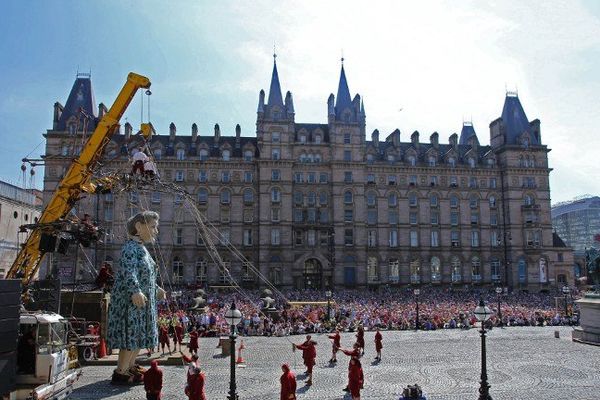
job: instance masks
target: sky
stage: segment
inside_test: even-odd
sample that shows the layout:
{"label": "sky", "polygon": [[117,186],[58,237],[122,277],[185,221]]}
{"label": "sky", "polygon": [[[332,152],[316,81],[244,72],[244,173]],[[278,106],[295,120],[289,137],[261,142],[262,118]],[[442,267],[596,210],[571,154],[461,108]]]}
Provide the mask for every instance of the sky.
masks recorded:
{"label": "sky", "polygon": [[[275,46],[282,90],[293,92],[297,122],[327,123],[327,96],[337,92],[342,54],[351,95],[358,93],[364,98],[367,120],[367,140],[376,128],[383,138],[399,127],[402,141],[409,141],[411,132],[418,130],[424,142],[436,130],[443,144],[467,121],[473,122],[481,144],[489,145],[489,123],[500,116],[506,91],[517,91],[529,120],[541,119],[542,142],[550,148],[549,159],[552,203],[563,201],[585,194],[600,194],[594,149],[600,149],[600,73],[600,3],[592,1],[432,1],[410,2],[386,1],[184,1],[60,1],[4,0],[0,38],[0,179],[22,185],[21,158],[42,155],[44,147],[43,133],[52,127],[53,103],[65,103],[77,72],[91,72],[96,101],[110,106],[131,70],[151,78],[152,85],[150,120],[160,133],[168,133],[169,122],[175,122],[179,134],[190,134],[192,122],[198,124],[200,135],[212,135],[214,123],[220,123],[222,135],[233,135],[239,122],[244,136],[254,136],[259,90],[269,88]],[[124,116],[136,127],[140,122],[140,102],[137,98]],[[37,167],[34,184],[40,188],[43,178],[42,167]]]}

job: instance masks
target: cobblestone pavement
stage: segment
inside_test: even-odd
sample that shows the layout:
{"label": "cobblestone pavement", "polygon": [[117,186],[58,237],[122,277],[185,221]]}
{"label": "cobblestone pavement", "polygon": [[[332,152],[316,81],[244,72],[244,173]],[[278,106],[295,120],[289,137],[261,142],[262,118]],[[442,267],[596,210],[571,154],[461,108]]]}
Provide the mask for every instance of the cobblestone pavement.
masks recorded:
{"label": "cobblestone pavement", "polygon": [[[578,344],[570,340],[571,328],[559,327],[561,339],[554,338],[555,328],[522,328],[493,329],[487,336],[487,355],[488,375],[493,399],[547,399],[600,400],[600,347]],[[361,399],[398,399],[404,386],[417,383],[423,387],[428,399],[477,399],[480,371],[480,339],[477,330],[466,331],[459,330],[424,332],[383,332],[383,360],[378,364],[372,361],[375,355],[372,332],[367,332],[365,338],[367,349],[362,361],[366,381]],[[351,399],[342,390],[347,380],[348,357],[339,352],[337,366],[328,365],[332,345],[325,335],[312,335],[318,342],[313,387],[305,387],[301,352],[292,353],[290,340],[299,343],[304,337],[273,338],[253,337],[244,338],[246,367],[237,369],[238,394],[241,400],[279,400],[279,387],[280,365],[286,361],[298,375],[298,399]],[[85,368],[73,394],[72,399],[145,399],[143,386],[117,387],[110,385],[109,380],[114,366],[91,366]],[[200,359],[207,379],[206,388],[207,399],[226,399],[229,386],[229,358],[220,357],[220,349],[215,348],[218,339],[207,338],[200,341]],[[181,366],[164,366],[164,379],[163,400],[184,399],[185,368]],[[342,334],[342,347],[350,347],[354,340],[353,333]]]}

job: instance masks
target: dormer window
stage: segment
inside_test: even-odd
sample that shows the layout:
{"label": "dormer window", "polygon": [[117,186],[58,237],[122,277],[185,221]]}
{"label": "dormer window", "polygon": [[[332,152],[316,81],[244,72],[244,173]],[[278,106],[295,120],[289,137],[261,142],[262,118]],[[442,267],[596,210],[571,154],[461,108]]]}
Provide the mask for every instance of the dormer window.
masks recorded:
{"label": "dormer window", "polygon": [[201,149],[199,153],[200,162],[201,161],[207,161],[208,159],[208,150],[204,149]]}
{"label": "dormer window", "polygon": [[394,164],[395,160],[395,156],[393,154],[389,154],[387,157],[387,160],[389,164]]}
{"label": "dormer window", "polygon": [[222,153],[222,157],[223,161],[230,161],[230,151],[228,150],[223,150]]}
{"label": "dormer window", "polygon": [[322,140],[320,135],[315,135],[314,138],[314,143],[317,144],[321,144],[321,140]]}
{"label": "dormer window", "polygon": [[155,160],[160,160],[162,157],[162,150],[160,148],[153,150],[153,155]]}
{"label": "dormer window", "polygon": [[525,137],[524,139],[523,137],[522,143],[524,148],[528,148],[529,146],[529,138]]}
{"label": "dormer window", "polygon": [[179,150],[178,148],[176,154],[177,160],[184,160],[185,158],[185,150],[181,148]]}
{"label": "dormer window", "polygon": [[280,133],[278,132],[273,132],[272,135],[272,142],[280,142]]}
{"label": "dormer window", "polygon": [[416,166],[416,157],[413,155],[408,156],[408,159],[407,159],[410,166]]}
{"label": "dormer window", "polygon": [[246,150],[244,153],[244,161],[248,161],[246,162],[252,161],[253,157],[253,152],[250,150]]}
{"label": "dormer window", "polygon": [[343,115],[343,121],[347,123],[350,123],[351,121],[351,113],[350,111],[346,111]]}
{"label": "dormer window", "polygon": [[77,126],[78,125],[74,122],[73,122],[68,125],[68,131],[70,135],[75,135]]}
{"label": "dormer window", "polygon": [[373,154],[367,154],[366,159],[367,159],[367,163],[369,164],[373,164],[375,158]]}
{"label": "dormer window", "polygon": [[476,162],[475,164],[475,159],[471,157],[471,158],[468,159],[468,163],[471,168],[475,168],[476,164],[475,166]]}
{"label": "dormer window", "polygon": [[300,135],[299,139],[300,143],[305,144],[306,142],[306,136],[304,135]]}
{"label": "dormer window", "polygon": [[455,167],[456,165],[456,159],[454,157],[450,157],[448,160],[448,164],[452,167]]}
{"label": "dormer window", "polygon": [[436,166],[436,163],[437,161],[435,156],[430,156],[428,159],[428,164],[431,168],[432,167]]}

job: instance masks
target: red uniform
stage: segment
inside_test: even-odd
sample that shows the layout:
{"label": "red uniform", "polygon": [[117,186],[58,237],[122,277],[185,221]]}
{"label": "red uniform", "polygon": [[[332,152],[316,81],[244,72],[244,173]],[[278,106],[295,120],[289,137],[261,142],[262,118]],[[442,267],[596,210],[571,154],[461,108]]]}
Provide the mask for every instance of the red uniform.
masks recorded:
{"label": "red uniform", "polygon": [[162,370],[158,368],[158,362],[155,360],[153,360],[149,369],[144,372],[144,388],[146,392],[146,396],[147,400],[159,400],[161,397],[161,393],[163,382],[163,374]]}
{"label": "red uniform", "polygon": [[360,348],[363,349],[364,349],[365,344],[364,337],[364,330],[363,328],[359,328],[358,330],[357,337],[357,342]]}
{"label": "red uniform", "polygon": [[168,328],[165,326],[160,326],[159,339],[161,345],[168,345],[169,343]]}
{"label": "red uniform", "polygon": [[328,335],[328,338],[333,340],[333,344],[332,345],[333,349],[333,353],[337,353],[337,351],[341,345],[341,337],[339,333],[340,332],[335,332],[335,334],[333,335]]}
{"label": "red uniform", "polygon": [[316,342],[310,340],[306,340],[303,344],[299,345],[294,345],[299,349],[303,351],[303,358],[304,364],[307,368],[307,373],[312,375],[312,371],[313,367],[316,363],[315,361],[316,357]]}
{"label": "red uniform", "polygon": [[190,338],[189,347],[190,351],[194,352],[198,350],[199,346],[198,345],[198,332],[194,331],[193,330],[190,334]]}
{"label": "red uniform", "polygon": [[295,396],[296,388],[296,378],[294,373],[290,370],[288,365],[284,364],[282,367],[283,373],[280,378],[281,388],[280,396],[280,400],[296,400],[296,394]]}
{"label": "red uniform", "polygon": [[382,342],[382,336],[380,332],[378,330],[375,335],[375,346],[376,352],[380,352],[383,347]]}
{"label": "red uniform", "polygon": [[357,359],[353,359],[350,366],[348,376],[349,381],[348,388],[353,398],[360,398],[360,389],[362,388],[364,379],[362,371],[362,367]]}
{"label": "red uniform", "polygon": [[173,339],[175,344],[178,343],[181,345],[183,338],[183,326],[181,325],[176,325],[174,328],[174,332]]}
{"label": "red uniform", "polygon": [[205,377],[203,372],[199,372],[191,376],[189,381],[189,385],[186,390],[189,400],[206,400],[205,390],[204,392]]}

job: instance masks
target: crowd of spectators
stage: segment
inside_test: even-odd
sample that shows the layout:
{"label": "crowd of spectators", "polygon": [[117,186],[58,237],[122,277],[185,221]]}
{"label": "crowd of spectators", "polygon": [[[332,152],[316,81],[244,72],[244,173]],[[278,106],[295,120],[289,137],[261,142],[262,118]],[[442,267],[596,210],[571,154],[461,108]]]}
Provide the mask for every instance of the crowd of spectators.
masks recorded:
{"label": "crowd of spectators", "polygon": [[[326,292],[313,290],[287,291],[284,298],[275,295],[275,311],[261,312],[263,304],[258,291],[243,291],[228,293],[210,293],[206,296],[207,303],[206,312],[187,311],[192,302],[193,292],[182,291],[168,302],[161,302],[159,308],[162,315],[175,314],[189,332],[194,326],[201,336],[216,336],[228,333],[229,329],[224,316],[233,301],[244,317],[237,328],[241,335],[281,336],[311,333],[323,333],[338,329],[343,332],[354,332],[360,324],[367,330],[378,328],[388,330],[404,330],[415,329],[418,301],[419,313],[418,330],[468,329],[474,326],[476,319],[473,313],[481,297],[492,311],[492,315],[487,324],[488,328],[500,326],[506,327],[519,326],[552,326],[577,324],[578,312],[573,307],[576,294],[568,298],[566,309],[562,293],[533,293],[515,292],[498,295],[493,291],[477,290],[454,290],[442,288],[422,288],[417,297],[411,289],[387,289],[376,292],[364,290],[337,290],[333,293],[329,307],[332,319],[327,318]],[[321,304],[292,305],[296,302],[321,302]],[[498,299],[500,299],[501,319],[498,313]]]}

